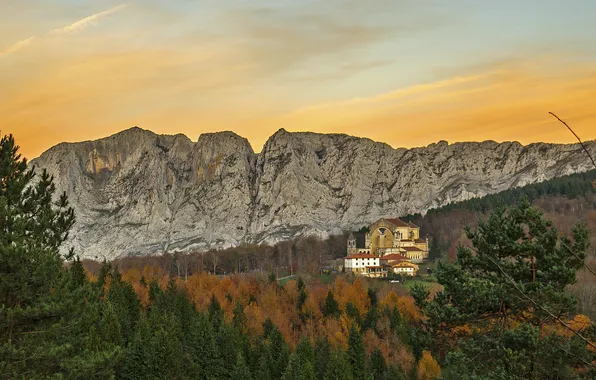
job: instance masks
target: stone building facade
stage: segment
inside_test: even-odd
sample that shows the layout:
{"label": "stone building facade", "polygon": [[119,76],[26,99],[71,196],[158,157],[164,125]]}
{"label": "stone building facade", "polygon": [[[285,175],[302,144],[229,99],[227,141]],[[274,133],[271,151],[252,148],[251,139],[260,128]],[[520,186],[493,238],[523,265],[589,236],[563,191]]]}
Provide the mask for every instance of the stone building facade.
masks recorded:
{"label": "stone building facade", "polygon": [[368,227],[368,231],[356,233],[354,232],[349,235],[347,252],[348,256],[359,254],[370,254],[381,258],[386,255],[395,254],[403,255],[409,259],[414,263],[419,263],[428,259],[429,249],[428,238],[422,239],[420,235],[420,228],[411,222],[405,222],[400,219],[388,219],[382,218]]}

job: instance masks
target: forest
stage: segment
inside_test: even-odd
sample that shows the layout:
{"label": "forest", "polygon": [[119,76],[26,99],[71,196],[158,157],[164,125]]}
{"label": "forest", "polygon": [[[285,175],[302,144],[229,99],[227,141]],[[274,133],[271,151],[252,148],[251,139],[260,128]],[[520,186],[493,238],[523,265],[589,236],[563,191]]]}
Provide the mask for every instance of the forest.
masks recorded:
{"label": "forest", "polygon": [[[276,250],[299,275],[287,281],[279,281],[273,267],[264,264],[260,270],[221,276],[176,265],[178,258],[169,259],[167,268],[151,262],[123,267],[121,262],[101,263],[97,270],[87,270],[74,251],[62,256],[60,250],[76,218],[66,196],[57,194],[52,178],[45,173],[34,174],[19,154],[13,136],[4,136],[0,142],[0,378],[21,379],[325,379],[588,379],[596,377],[596,328],[588,316],[578,313],[576,297],[566,289],[575,284],[578,273],[586,269],[590,246],[589,231],[585,224],[573,223],[567,235],[561,233],[540,209],[523,200],[512,207],[495,209],[463,231],[467,244],[458,246],[454,258],[437,262],[436,278],[441,288],[432,292],[418,284],[409,292],[385,282],[356,278],[339,274],[325,281],[318,274],[323,261],[322,250],[333,246],[319,240],[320,250],[303,259],[287,247]],[[317,269],[308,268],[313,257]]]}

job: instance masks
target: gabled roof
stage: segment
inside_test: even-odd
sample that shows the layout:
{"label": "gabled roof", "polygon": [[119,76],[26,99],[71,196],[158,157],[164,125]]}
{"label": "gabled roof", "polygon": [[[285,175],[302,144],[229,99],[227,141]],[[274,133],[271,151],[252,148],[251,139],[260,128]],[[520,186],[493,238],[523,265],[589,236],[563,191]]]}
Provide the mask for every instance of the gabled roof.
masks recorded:
{"label": "gabled roof", "polygon": [[418,265],[415,264],[410,262],[398,262],[389,264],[391,267],[407,267],[418,268]]}
{"label": "gabled roof", "polygon": [[426,243],[426,240],[422,239],[415,239],[415,243]]}
{"label": "gabled roof", "polygon": [[384,219],[387,221],[398,227],[409,227],[411,226],[407,223],[398,218],[393,218],[389,219]]}
{"label": "gabled roof", "polygon": [[362,253],[358,253],[360,254],[349,255],[351,256],[347,256],[343,259],[363,259],[368,258],[370,259],[375,258],[379,258],[378,256],[370,254]]}
{"label": "gabled roof", "polygon": [[400,254],[391,254],[381,257],[381,260],[387,261],[391,260],[392,261],[401,261],[410,260],[408,257]]}
{"label": "gabled roof", "polygon": [[413,251],[421,252],[422,250],[416,247],[400,247],[400,249],[404,249],[403,250],[412,252]]}
{"label": "gabled roof", "polygon": [[410,227],[413,228],[419,228],[418,226],[413,223],[409,221],[407,222]]}

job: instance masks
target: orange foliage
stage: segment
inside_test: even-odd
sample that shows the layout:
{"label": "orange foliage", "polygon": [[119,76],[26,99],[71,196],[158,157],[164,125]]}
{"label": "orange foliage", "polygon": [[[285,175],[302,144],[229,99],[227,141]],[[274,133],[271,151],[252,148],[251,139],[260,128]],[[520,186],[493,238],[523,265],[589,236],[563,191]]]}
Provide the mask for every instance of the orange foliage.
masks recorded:
{"label": "orange foliage", "polygon": [[[263,335],[263,322],[269,319],[276,325],[288,344],[295,346],[302,336],[307,336],[313,343],[319,336],[326,336],[332,346],[346,349],[349,330],[355,320],[344,313],[337,319],[324,317],[322,311],[328,291],[331,291],[343,311],[348,303],[352,303],[363,318],[370,307],[367,283],[361,279],[357,279],[352,283],[347,282],[345,278],[339,276],[331,287],[317,282],[306,289],[307,298],[299,311],[298,306],[299,291],[296,280],[289,281],[282,287],[275,283],[265,283],[252,276],[237,275],[220,278],[204,273],[190,275],[186,280],[176,279],[176,285],[187,293],[188,297],[198,310],[205,311],[209,308],[212,296],[216,297],[222,308],[225,320],[231,322],[236,304],[243,305],[246,318],[246,330],[251,336]],[[407,371],[413,370],[415,363],[412,354],[390,330],[390,324],[387,317],[381,317],[377,326],[379,335],[372,330],[366,332],[365,339],[366,351],[370,354],[375,347],[379,347],[388,361],[397,364]],[[149,285],[141,285],[141,277],[148,284],[155,279],[163,290],[167,285],[169,278],[168,274],[157,266],[146,265],[142,271],[133,267],[123,273],[122,278],[131,284],[141,303],[146,308],[149,304]],[[412,320],[420,318],[411,298],[406,296],[400,297],[394,292],[390,292],[383,301],[383,305],[398,307],[403,316]]]}
{"label": "orange foliage", "polygon": [[392,308],[397,307],[401,315],[406,319],[412,321],[419,321],[423,318],[419,310],[415,304],[414,299],[410,296],[398,296],[393,290],[382,300],[382,306]]}
{"label": "orange foliage", "polygon": [[441,371],[439,365],[429,352],[425,350],[422,355],[417,367],[417,380],[428,380],[439,379],[441,375]]}

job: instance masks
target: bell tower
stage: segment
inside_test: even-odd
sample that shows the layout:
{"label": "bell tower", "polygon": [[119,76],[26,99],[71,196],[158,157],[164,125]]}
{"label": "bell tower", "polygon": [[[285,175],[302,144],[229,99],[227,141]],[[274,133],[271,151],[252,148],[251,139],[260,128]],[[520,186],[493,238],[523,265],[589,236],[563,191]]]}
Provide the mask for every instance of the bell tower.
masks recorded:
{"label": "bell tower", "polygon": [[357,252],[357,248],[356,239],[353,234],[354,233],[350,233],[349,237],[348,235],[347,246],[347,252],[348,256],[351,255],[356,254]]}

